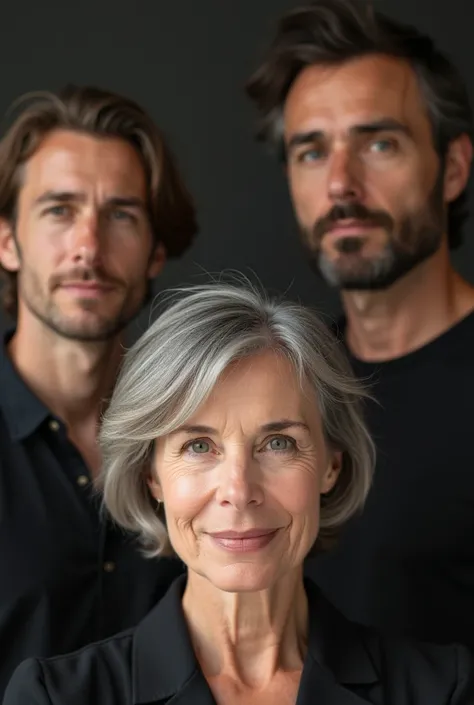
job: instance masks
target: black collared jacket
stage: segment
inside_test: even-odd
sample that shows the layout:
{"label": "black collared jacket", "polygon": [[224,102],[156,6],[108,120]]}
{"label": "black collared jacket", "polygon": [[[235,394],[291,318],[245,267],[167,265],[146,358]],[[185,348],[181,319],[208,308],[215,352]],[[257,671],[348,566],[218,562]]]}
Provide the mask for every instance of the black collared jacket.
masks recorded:
{"label": "black collared jacket", "polygon": [[[195,657],[181,606],[186,578],[182,576],[176,580],[164,598],[136,628],[69,655],[50,659],[29,659],[17,669],[7,689],[3,705],[200,705],[215,705],[214,699]],[[309,631],[308,648],[296,705],[464,705],[474,705],[474,695],[470,657],[463,647],[428,645],[417,645],[402,639],[390,640],[379,637],[369,628],[358,626],[348,621],[325,600],[314,585],[307,580],[306,587],[309,605]]]}

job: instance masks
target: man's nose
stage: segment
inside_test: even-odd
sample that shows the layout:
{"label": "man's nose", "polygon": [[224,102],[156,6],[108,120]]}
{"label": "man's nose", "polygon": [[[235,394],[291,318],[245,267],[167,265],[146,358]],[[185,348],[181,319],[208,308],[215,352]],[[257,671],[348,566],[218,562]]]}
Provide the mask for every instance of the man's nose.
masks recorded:
{"label": "man's nose", "polygon": [[73,254],[73,258],[76,263],[82,263],[89,266],[98,262],[100,250],[100,243],[99,220],[97,215],[93,214],[88,214],[76,221],[73,230],[73,241],[72,246]]}
{"label": "man's nose", "polygon": [[331,201],[336,202],[348,202],[361,200],[363,196],[363,191],[361,169],[360,165],[358,165],[356,156],[352,154],[349,149],[344,148],[333,153],[330,158],[328,178],[328,195]]}

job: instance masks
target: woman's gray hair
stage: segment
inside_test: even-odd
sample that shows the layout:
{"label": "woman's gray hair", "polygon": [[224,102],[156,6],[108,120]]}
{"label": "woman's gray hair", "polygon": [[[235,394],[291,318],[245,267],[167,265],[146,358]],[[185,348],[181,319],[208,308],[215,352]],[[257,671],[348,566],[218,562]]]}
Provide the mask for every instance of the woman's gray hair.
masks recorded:
{"label": "woman's gray hair", "polygon": [[169,548],[166,526],[147,485],[155,440],[170,433],[188,420],[205,401],[230,363],[270,349],[289,360],[306,392],[314,390],[322,418],[323,430],[329,446],[343,452],[342,470],[334,489],[321,499],[320,531],[315,547],[316,551],[328,550],[344,524],[363,507],[371,482],[375,456],[373,444],[363,419],[361,404],[367,394],[354,377],[341,344],[318,315],[302,305],[270,297],[253,284],[219,282],[176,290],[166,300],[168,307],[126,354],[120,374],[101,427],[100,444],[103,456],[102,488],[106,507],[118,524],[139,534],[149,556],[159,555]]}

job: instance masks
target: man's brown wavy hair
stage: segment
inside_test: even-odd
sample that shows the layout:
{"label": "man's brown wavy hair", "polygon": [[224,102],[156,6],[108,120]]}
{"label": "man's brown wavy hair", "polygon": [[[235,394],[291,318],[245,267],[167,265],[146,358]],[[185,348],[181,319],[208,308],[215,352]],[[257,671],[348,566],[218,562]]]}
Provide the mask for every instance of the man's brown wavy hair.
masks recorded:
{"label": "man's brown wavy hair", "polygon": [[[194,203],[180,175],[176,161],[161,132],[147,113],[134,100],[91,86],[82,87],[70,85],[58,92],[42,92],[26,94],[16,103],[24,107],[0,143],[0,216],[14,225],[23,167],[39,147],[46,135],[58,129],[75,131],[97,137],[121,138],[131,144],[137,151],[143,163],[147,179],[149,216],[156,243],[162,243],[169,258],[179,257],[191,244],[198,230]],[[0,264],[0,273],[2,281],[1,296],[4,311],[15,320],[18,308],[17,273],[6,271]]]}

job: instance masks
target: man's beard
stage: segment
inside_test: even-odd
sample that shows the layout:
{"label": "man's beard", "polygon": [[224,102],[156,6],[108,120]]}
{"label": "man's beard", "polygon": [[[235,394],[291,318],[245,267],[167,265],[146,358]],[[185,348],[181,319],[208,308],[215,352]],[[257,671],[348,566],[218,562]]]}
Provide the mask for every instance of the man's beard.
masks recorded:
{"label": "man's beard", "polygon": [[[309,231],[303,231],[303,244],[309,255],[310,264],[331,286],[345,290],[385,290],[417,266],[430,257],[439,249],[446,226],[446,215],[443,197],[443,176],[441,172],[426,206],[413,213],[405,215],[397,224],[386,211],[372,211],[357,203],[342,203],[336,206]],[[362,224],[366,222],[371,226],[381,227],[387,234],[387,244],[376,256],[365,257],[361,254],[364,247],[365,236],[350,236],[338,240],[336,247],[342,256],[342,261],[328,257],[321,248],[321,242],[331,226],[344,219],[354,219]]]}
{"label": "man's beard", "polygon": [[[60,306],[56,304],[52,296],[45,296],[38,277],[34,271],[23,263],[19,275],[19,294],[27,309],[48,328],[61,337],[79,342],[95,343],[110,340],[122,332],[142,309],[144,295],[136,304],[127,295],[118,311],[112,316],[94,315],[95,301],[84,298],[80,305],[83,310],[92,312],[89,320],[74,320],[74,316],[69,316],[62,311]],[[96,278],[95,274],[85,271],[70,273],[69,279],[86,280]]]}

